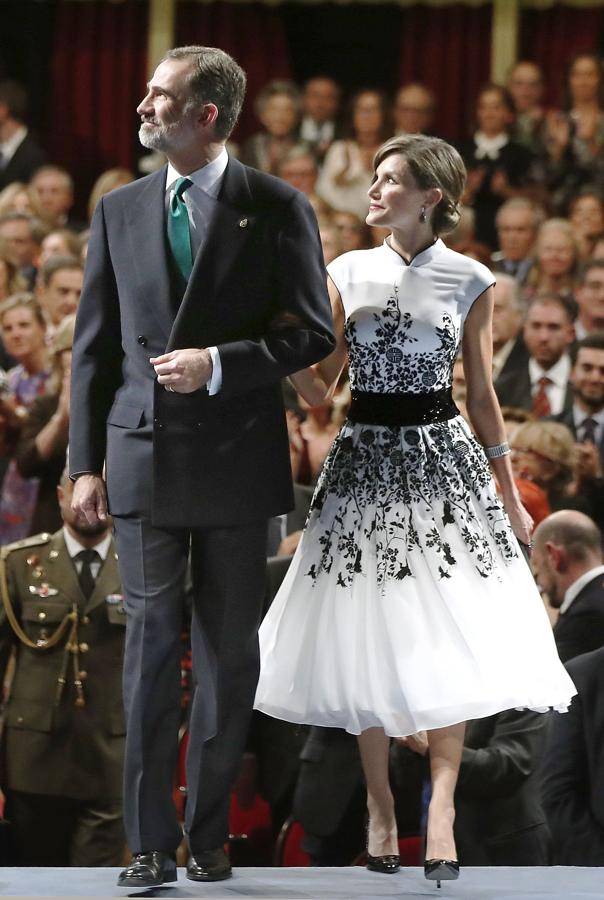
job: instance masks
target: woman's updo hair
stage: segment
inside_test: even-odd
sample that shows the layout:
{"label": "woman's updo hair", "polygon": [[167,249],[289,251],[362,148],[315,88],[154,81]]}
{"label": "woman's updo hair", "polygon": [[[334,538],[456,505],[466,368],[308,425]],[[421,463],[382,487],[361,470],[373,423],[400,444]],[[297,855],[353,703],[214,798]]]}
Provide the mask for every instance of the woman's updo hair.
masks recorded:
{"label": "woman's updo hair", "polygon": [[387,156],[398,155],[403,156],[418,187],[423,191],[438,187],[444,196],[434,209],[431,224],[435,235],[445,234],[453,230],[459,222],[461,211],[461,198],[465,187],[466,169],[463,160],[455,148],[440,138],[425,135],[403,134],[389,139],[378,150],[373,160],[374,172]]}

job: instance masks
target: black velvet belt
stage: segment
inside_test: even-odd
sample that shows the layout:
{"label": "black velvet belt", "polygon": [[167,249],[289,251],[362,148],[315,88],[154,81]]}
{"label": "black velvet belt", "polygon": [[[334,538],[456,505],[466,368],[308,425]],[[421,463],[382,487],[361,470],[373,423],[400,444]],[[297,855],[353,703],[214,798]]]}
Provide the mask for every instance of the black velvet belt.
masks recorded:
{"label": "black velvet belt", "polygon": [[453,401],[451,387],[427,393],[376,393],[357,391],[352,391],[352,400],[348,416],[349,421],[357,424],[380,425],[393,427],[426,425],[454,418],[460,413]]}

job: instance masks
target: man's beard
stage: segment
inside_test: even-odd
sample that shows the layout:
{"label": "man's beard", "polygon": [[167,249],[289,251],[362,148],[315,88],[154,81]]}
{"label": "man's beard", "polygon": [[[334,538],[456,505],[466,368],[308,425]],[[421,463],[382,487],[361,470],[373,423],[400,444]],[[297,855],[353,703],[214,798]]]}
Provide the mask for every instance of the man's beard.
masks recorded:
{"label": "man's beard", "polygon": [[581,390],[575,387],[574,389],[576,397],[580,399],[592,412],[597,412],[601,410],[604,405],[604,392],[597,397],[587,395]]}
{"label": "man's beard", "polygon": [[95,524],[91,524],[87,522],[82,522],[78,519],[69,523],[71,527],[75,532],[83,537],[92,537],[101,535],[107,531],[107,522],[98,522]]}
{"label": "man's beard", "polygon": [[167,154],[171,151],[178,150],[186,141],[187,135],[184,126],[183,120],[165,125],[153,125],[150,123],[141,123],[138,134],[141,145],[147,149],[163,152]]}

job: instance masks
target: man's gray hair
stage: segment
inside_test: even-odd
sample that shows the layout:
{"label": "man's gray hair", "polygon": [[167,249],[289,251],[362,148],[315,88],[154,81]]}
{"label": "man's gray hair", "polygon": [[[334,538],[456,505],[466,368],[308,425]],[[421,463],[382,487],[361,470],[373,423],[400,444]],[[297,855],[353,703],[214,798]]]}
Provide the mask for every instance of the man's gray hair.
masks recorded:
{"label": "man's gray hair", "polygon": [[512,276],[506,273],[498,272],[495,289],[503,287],[507,288],[511,304],[515,311],[519,312],[523,309],[520,299],[520,292],[517,280]]}
{"label": "man's gray hair", "polygon": [[187,103],[188,107],[212,103],[218,108],[218,115],[215,125],[215,135],[221,140],[226,140],[235,126],[244,101],[246,85],[246,76],[244,71],[230,55],[218,48],[192,45],[170,49],[164,56],[160,62],[170,59],[183,60],[190,60],[193,65],[192,71],[187,77],[187,84],[191,92],[191,98]]}
{"label": "man's gray hair", "polygon": [[495,219],[496,226],[499,226],[502,215],[508,210],[523,210],[531,213],[533,220],[533,225],[535,232],[545,220],[546,216],[544,209],[527,197],[517,196],[519,197],[513,197],[504,202],[499,208],[496,214]]}

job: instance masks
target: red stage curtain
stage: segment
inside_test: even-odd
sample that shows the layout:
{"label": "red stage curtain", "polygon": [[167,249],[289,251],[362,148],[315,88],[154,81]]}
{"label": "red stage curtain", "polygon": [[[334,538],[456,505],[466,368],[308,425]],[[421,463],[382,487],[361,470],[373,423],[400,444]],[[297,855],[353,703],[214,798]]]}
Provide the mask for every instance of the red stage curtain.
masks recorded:
{"label": "red stage curtain", "polygon": [[133,167],[138,123],[135,109],[143,94],[146,81],[146,58],[148,15],[147,3],[140,0],[125,0],[121,3],[93,2],[75,2],[63,0],[58,5],[52,64],[52,85],[49,115],[49,152],[53,161],[66,167],[75,177],[80,209],[85,208],[88,192],[95,178],[103,171],[114,166]]}
{"label": "red stage curtain", "polygon": [[491,4],[486,6],[470,7],[460,5],[437,7],[419,5],[402,9],[402,31],[400,73],[400,82],[419,81],[429,86],[438,98],[438,110],[434,130],[445,138],[460,140],[471,131],[476,94],[483,83],[489,80],[491,37]]}
{"label": "red stage curtain", "polygon": [[246,102],[236,131],[233,136],[235,140],[241,140],[258,130],[259,125],[254,114],[253,101],[260,89],[271,79],[291,79],[291,69],[286,38],[279,10],[261,3],[245,4],[219,2],[209,5],[192,2],[179,2],[176,8],[176,46],[194,44],[219,47],[232,55],[246,72],[248,80]]}
{"label": "red stage curtain", "polygon": [[543,70],[547,87],[545,101],[548,106],[562,106],[562,91],[566,70],[566,63],[575,53],[584,53],[601,52],[601,42],[604,32],[604,11],[600,8],[581,8],[557,5],[551,8],[543,10],[524,10],[521,19],[521,33],[520,57],[536,62]]}

